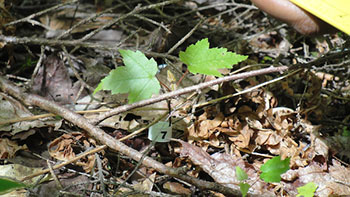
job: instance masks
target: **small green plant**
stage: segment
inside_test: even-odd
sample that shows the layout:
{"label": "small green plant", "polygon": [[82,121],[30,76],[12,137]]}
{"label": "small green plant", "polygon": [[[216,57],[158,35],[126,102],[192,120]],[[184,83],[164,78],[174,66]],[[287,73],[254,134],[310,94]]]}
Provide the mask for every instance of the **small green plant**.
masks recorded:
{"label": "small green plant", "polygon": [[272,58],[268,56],[264,56],[262,60],[261,59],[261,63],[266,64],[264,63],[273,62],[273,58]]}
{"label": "small green plant", "polygon": [[269,183],[276,182],[280,182],[281,180],[281,174],[285,173],[289,168],[290,158],[287,158],[283,160],[282,161],[280,156],[276,156],[268,161],[264,164],[262,165],[260,169],[262,173],[260,174],[260,178]]}
{"label": "small green plant", "polygon": [[150,98],[154,93],[158,93],[160,89],[160,84],[155,76],[158,69],[156,61],[153,58],[149,59],[141,52],[139,51],[134,52],[130,50],[120,50],[125,66],[118,67],[110,72],[108,76],[103,79],[95,90],[94,93],[98,92],[100,90],[111,90],[112,94],[123,93],[129,93],[128,99],[130,104],[131,103],[145,99]]}
{"label": "small green plant", "polygon": [[203,74],[217,76],[223,76],[217,69],[226,68],[232,68],[233,65],[238,63],[247,59],[248,56],[239,55],[232,52],[228,52],[226,48],[209,48],[209,44],[208,39],[203,39],[194,44],[190,45],[185,51],[186,52],[181,51],[179,55],[181,61],[185,63],[188,67],[189,71],[194,74],[198,73]]}
{"label": "small green plant", "polygon": [[[160,84],[155,76],[158,68],[157,64],[153,58],[149,59],[141,52],[139,51],[134,52],[130,50],[119,50],[123,58],[124,66],[118,67],[110,72],[108,76],[101,80],[94,92],[95,93],[101,90],[111,90],[112,94],[125,93],[129,94],[128,99],[130,104],[131,103],[150,98],[154,94],[158,93],[160,89]],[[233,65],[245,60],[247,56],[238,55],[231,52],[227,52],[227,48],[213,48],[209,49],[209,44],[208,39],[204,39],[188,47],[185,52],[180,52],[180,59],[187,65],[190,72],[218,76],[222,76],[220,72],[216,69],[223,68],[232,68]]]}
{"label": "small green plant", "polygon": [[240,182],[239,187],[240,185],[240,190],[242,194],[243,197],[245,197],[247,194],[250,187],[250,185],[244,181],[248,179],[248,176],[245,171],[238,166],[236,166],[236,174],[237,178]]}
{"label": "small green plant", "polygon": [[27,68],[25,67],[30,67],[34,65],[34,63],[35,65],[37,61],[34,61],[30,58],[32,57],[29,57],[25,60],[27,61],[23,64],[23,67]]}
{"label": "small green plant", "polygon": [[297,188],[298,192],[298,193],[297,197],[302,197],[300,196],[307,197],[313,197],[316,190],[318,186],[315,183],[311,182],[303,186]]}

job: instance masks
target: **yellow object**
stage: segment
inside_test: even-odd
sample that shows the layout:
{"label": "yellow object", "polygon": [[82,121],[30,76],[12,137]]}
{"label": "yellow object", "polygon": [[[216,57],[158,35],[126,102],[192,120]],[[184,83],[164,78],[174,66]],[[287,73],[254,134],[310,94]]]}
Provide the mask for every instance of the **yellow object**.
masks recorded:
{"label": "yellow object", "polygon": [[316,16],[342,31],[350,35],[350,0],[289,0],[292,2]]}

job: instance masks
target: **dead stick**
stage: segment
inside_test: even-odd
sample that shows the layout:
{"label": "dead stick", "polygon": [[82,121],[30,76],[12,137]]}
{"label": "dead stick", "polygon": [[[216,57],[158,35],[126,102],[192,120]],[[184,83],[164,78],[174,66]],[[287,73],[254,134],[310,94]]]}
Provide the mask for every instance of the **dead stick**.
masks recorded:
{"label": "dead stick", "polygon": [[[50,112],[58,115],[69,121],[84,130],[90,135],[103,144],[114,150],[123,154],[135,160],[135,161],[139,161],[143,156],[143,154],[127,146],[106,133],[101,129],[97,127],[90,123],[87,119],[80,115],[55,103],[48,100],[40,96],[26,93],[22,90],[0,75],[0,89],[4,92],[20,100],[27,105],[34,105],[39,107]],[[155,169],[159,172],[182,180],[194,185],[200,189],[205,190],[211,190],[219,192],[223,194],[229,195],[240,196],[240,191],[229,188],[217,183],[205,181],[180,173],[178,169],[171,168],[167,167],[163,164],[147,156],[143,158],[142,164],[148,167],[151,167]],[[105,148],[102,145],[101,148]]]}
{"label": "dead stick", "polygon": [[125,105],[115,108],[110,111],[98,116],[92,123],[96,124],[110,117],[129,110],[140,107],[148,105],[172,98],[176,98],[178,96],[192,92],[201,90],[221,83],[235,80],[240,79],[244,79],[250,77],[267,74],[277,72],[282,72],[288,70],[287,66],[272,67],[272,66],[267,68],[246,72],[228,76],[220,78],[210,81],[199,84],[174,91],[160,95],[156,97],[144,100],[134,103]]}
{"label": "dead stick", "polygon": [[[72,159],[56,165],[52,167],[52,171],[53,170],[57,169],[74,162],[77,161],[82,158],[90,154],[92,154],[100,151],[106,148],[107,147],[106,145],[102,145],[102,146],[97,147],[78,156]],[[21,181],[27,180],[40,175],[45,174],[49,172],[50,172],[50,168],[49,168],[38,172],[25,177],[20,180]]]}

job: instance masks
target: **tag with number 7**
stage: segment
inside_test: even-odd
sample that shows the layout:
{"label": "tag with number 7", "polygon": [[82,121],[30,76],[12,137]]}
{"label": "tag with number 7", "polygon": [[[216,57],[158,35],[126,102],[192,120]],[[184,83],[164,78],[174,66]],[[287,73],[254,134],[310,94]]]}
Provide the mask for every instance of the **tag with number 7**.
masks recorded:
{"label": "tag with number 7", "polygon": [[169,127],[169,122],[165,122],[161,121],[157,123],[149,128],[148,136],[148,140],[149,139],[153,141],[160,142],[169,142],[172,136],[172,129],[170,125]]}

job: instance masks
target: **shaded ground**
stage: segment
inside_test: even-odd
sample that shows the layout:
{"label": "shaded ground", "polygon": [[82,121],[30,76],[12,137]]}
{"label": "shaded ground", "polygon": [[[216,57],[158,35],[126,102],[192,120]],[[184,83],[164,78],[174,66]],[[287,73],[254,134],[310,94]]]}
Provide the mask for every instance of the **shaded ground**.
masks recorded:
{"label": "shaded ground", "polygon": [[[0,68],[0,128],[2,132],[0,150],[2,160],[1,175],[27,181],[34,186],[29,189],[17,191],[16,195],[45,196],[49,195],[64,196],[152,195],[156,196],[181,195],[201,196],[240,195],[235,169],[239,165],[248,175],[247,183],[253,186],[249,191],[252,196],[272,195],[296,196],[298,187],[314,181],[318,186],[317,195],[322,196],[350,194],[349,159],[350,126],[349,119],[349,44],[348,37],[341,33],[316,37],[303,37],[285,25],[266,16],[247,1],[151,1],[112,1],[82,1],[70,3],[34,0],[30,1],[1,1]],[[110,70],[123,65],[118,49],[139,50],[156,60],[159,65],[168,65],[156,75],[163,87],[160,94],[192,86],[215,78],[189,74],[178,58],[178,53],[202,38],[208,38],[212,47],[225,47],[230,51],[249,56],[248,60],[222,72],[227,76],[236,72],[247,72],[273,66],[289,66],[289,70],[283,73],[273,73],[227,82],[190,94],[182,95],[139,108],[131,107],[109,117],[110,110],[127,104],[126,95],[112,95],[108,92],[100,92],[91,97],[93,91],[99,82]],[[283,175],[281,183],[266,183],[259,179],[259,167],[270,158],[277,155],[291,158],[290,170]],[[172,122],[174,140],[168,143],[151,143],[147,137],[148,125],[161,119]],[[41,170],[65,162],[50,172],[50,176],[41,176]],[[27,177],[38,171],[36,178]],[[71,111],[78,111],[84,118]],[[125,146],[115,139],[122,139]]]}

